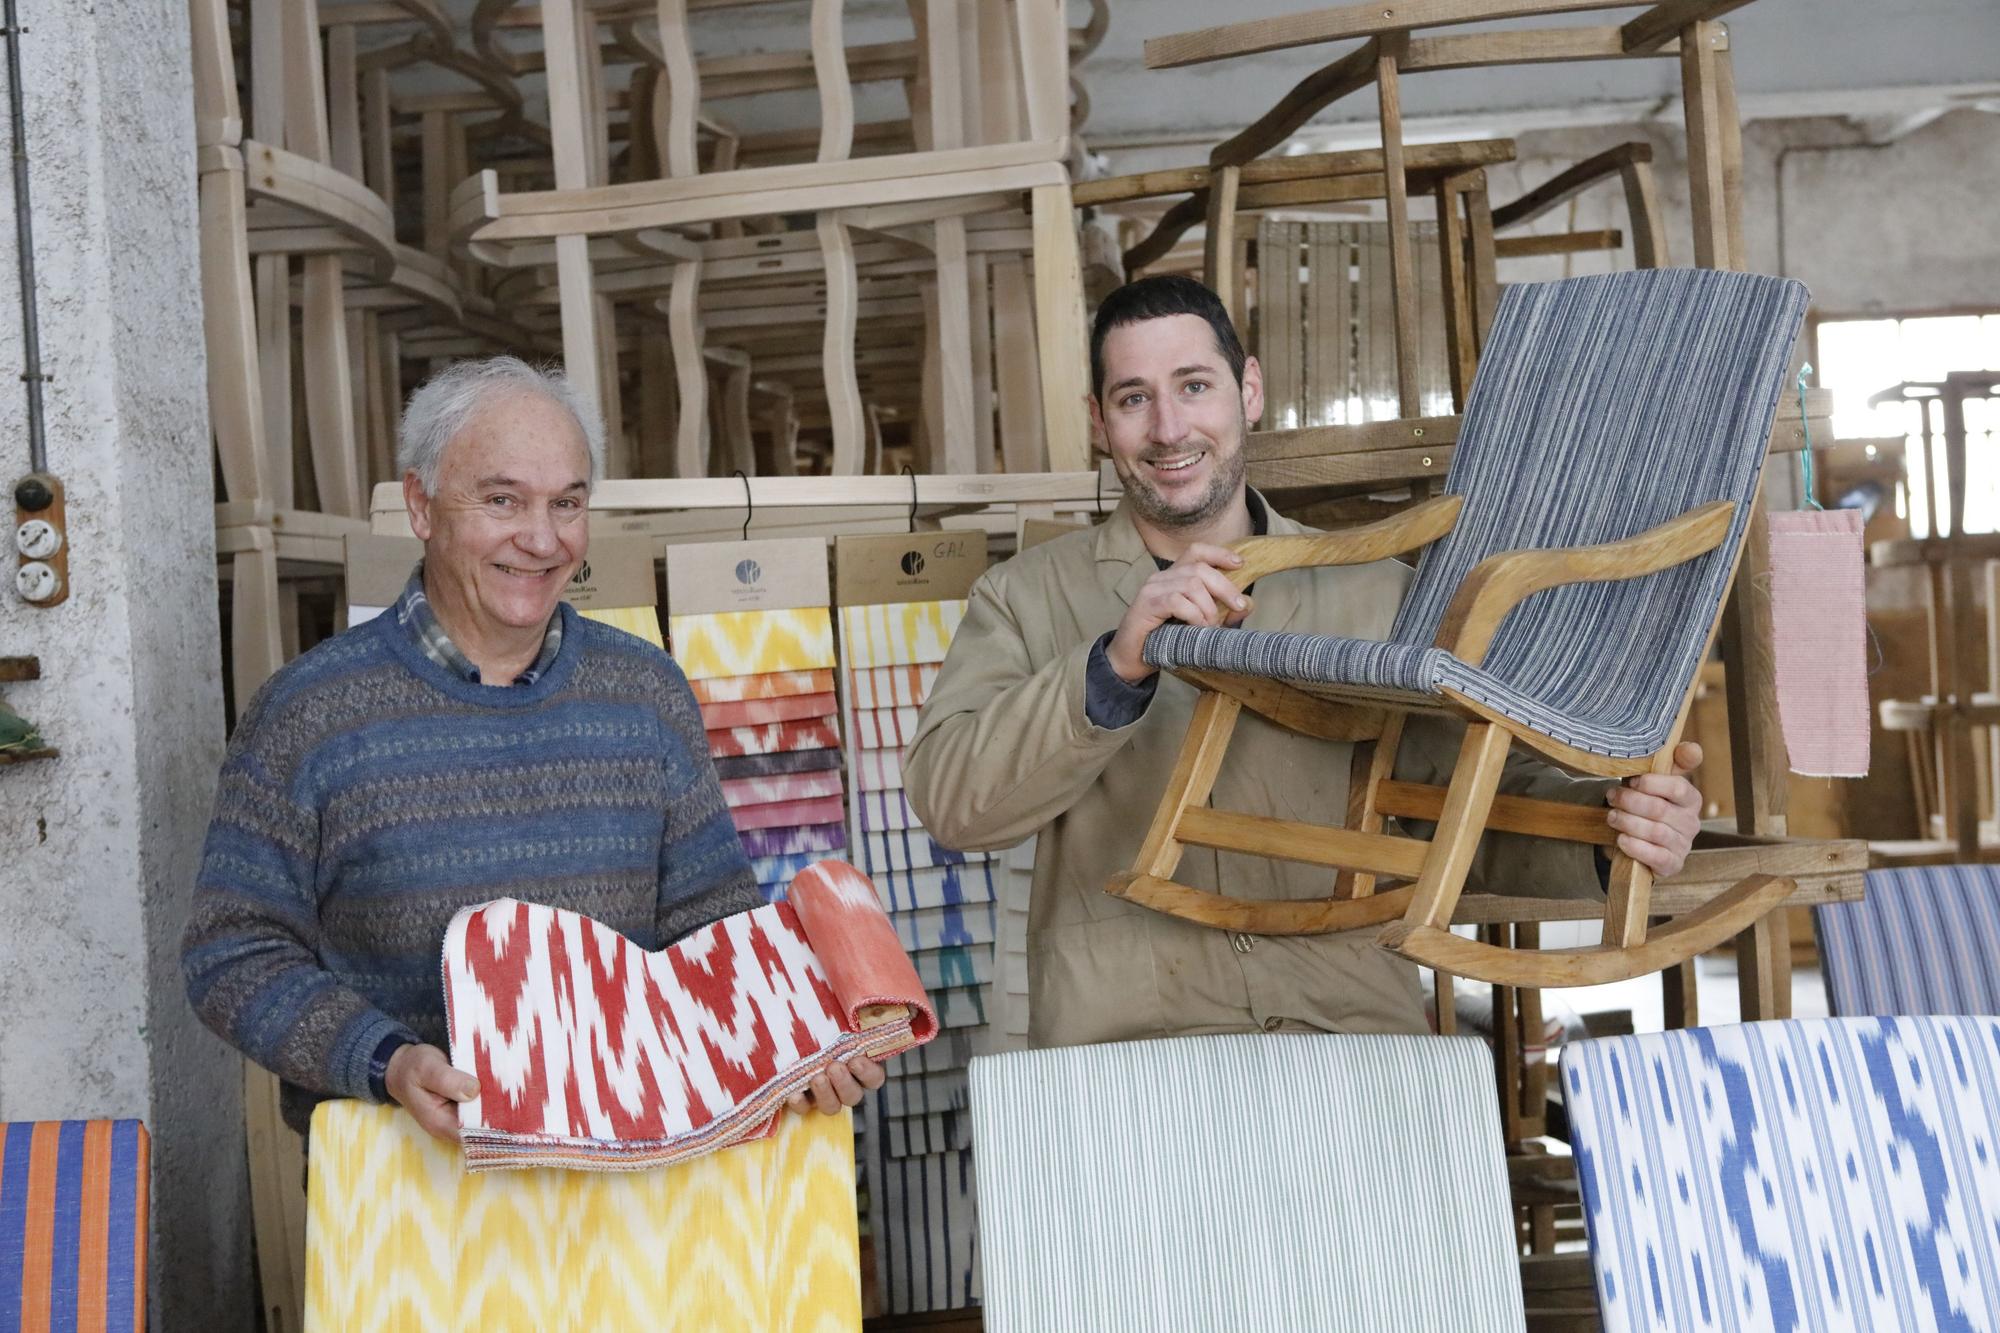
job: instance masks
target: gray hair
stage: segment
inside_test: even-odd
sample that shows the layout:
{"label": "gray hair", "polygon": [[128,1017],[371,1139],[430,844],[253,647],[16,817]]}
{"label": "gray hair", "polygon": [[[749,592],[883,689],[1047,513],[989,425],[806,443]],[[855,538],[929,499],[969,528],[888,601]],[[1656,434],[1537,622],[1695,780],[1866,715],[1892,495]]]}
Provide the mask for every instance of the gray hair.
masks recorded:
{"label": "gray hair", "polygon": [[583,434],[589,457],[589,479],[593,488],[603,474],[604,432],[599,415],[564,372],[552,366],[538,367],[508,354],[454,363],[430,377],[409,399],[400,421],[396,459],[399,474],[415,472],[426,495],[434,495],[445,448],[493,396],[525,391],[547,398],[569,412]]}

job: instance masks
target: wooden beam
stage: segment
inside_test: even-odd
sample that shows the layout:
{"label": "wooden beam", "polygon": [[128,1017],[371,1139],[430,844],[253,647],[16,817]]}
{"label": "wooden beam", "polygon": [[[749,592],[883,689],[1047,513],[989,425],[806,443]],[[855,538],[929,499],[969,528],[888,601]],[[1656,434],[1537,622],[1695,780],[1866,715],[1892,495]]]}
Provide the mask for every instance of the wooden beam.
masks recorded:
{"label": "wooden beam", "polygon": [[1694,23],[1716,19],[1748,2],[1748,0],[1665,0],[1626,23],[1620,28],[1623,44],[1628,53],[1638,54],[1655,49]]}
{"label": "wooden beam", "polygon": [[1627,51],[1621,27],[1607,25],[1571,28],[1540,28],[1411,38],[1409,57],[1403,67],[1405,73],[1510,65],[1675,56],[1678,48],[1674,41],[1646,51]]}
{"label": "wooden beam", "polygon": [[1495,238],[1494,253],[1497,258],[1516,258],[1555,255],[1619,249],[1624,245],[1624,234],[1616,228],[1575,232]]}
{"label": "wooden beam", "polygon": [[1623,7],[1630,0],[1402,0],[1394,4],[1351,4],[1221,26],[1150,39],[1144,44],[1145,62],[1149,69],[1172,68],[1293,47],[1378,35],[1431,26],[1582,10]]}
{"label": "wooden beam", "polygon": [[1495,230],[1503,230],[1533,220],[1601,180],[1617,176],[1631,163],[1652,162],[1652,145],[1642,142],[1627,142],[1613,147],[1575,164],[1509,203],[1491,210]]}
{"label": "wooden beam", "polygon": [[1394,329],[1400,416],[1415,417],[1421,412],[1415,264],[1410,238],[1401,115],[1398,63],[1408,41],[1404,34],[1398,33],[1378,38],[1376,80],[1383,142],[1385,193],[1388,237],[1391,257]]}
{"label": "wooden beam", "polygon": [[1327,105],[1367,85],[1375,76],[1377,65],[1377,43],[1371,41],[1336,62],[1302,79],[1279,103],[1252,124],[1211,151],[1210,165],[1242,165],[1275,149]]}

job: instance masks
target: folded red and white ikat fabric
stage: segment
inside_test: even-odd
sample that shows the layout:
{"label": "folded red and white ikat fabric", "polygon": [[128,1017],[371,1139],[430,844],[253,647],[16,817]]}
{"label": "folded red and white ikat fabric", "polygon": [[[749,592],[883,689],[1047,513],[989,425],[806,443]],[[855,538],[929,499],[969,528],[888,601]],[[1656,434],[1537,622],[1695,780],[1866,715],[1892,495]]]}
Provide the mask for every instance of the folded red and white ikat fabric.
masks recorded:
{"label": "folded red and white ikat fabric", "polygon": [[938,1018],[868,879],[843,862],[821,861],[799,873],[786,900],[725,918],[654,954],[607,927],[575,913],[503,899],[458,913],[447,933],[443,960],[452,1064],[479,1079],[480,1096],[459,1106],[467,1170],[549,1165],[599,1171],[644,1169],[771,1134],[785,1101],[833,1062],[861,1054],[882,1058],[931,1040]]}
{"label": "folded red and white ikat fabric", "polygon": [[831,797],[740,806],[731,808],[731,815],[739,834],[753,830],[786,829],[812,825],[837,824],[844,818],[845,806],[837,793]]}
{"label": "folded red and white ikat fabric", "polygon": [[733,809],[777,802],[789,802],[841,796],[844,789],[837,769],[814,772],[755,776],[722,780],[721,786],[726,804]]}
{"label": "folded red and white ikat fabric", "polygon": [[711,757],[735,757],[789,751],[839,747],[838,723],[831,717],[815,717],[798,720],[706,731]]}
{"label": "folded red and white ikat fabric", "polygon": [[699,704],[708,704],[799,695],[825,694],[834,690],[834,673],[830,668],[804,671],[785,671],[690,680],[690,686]]}
{"label": "folded red and white ikat fabric", "polygon": [[704,704],[700,708],[705,729],[712,731],[747,726],[762,726],[770,723],[817,717],[829,717],[836,712],[835,694],[830,690],[824,693],[781,696]]}

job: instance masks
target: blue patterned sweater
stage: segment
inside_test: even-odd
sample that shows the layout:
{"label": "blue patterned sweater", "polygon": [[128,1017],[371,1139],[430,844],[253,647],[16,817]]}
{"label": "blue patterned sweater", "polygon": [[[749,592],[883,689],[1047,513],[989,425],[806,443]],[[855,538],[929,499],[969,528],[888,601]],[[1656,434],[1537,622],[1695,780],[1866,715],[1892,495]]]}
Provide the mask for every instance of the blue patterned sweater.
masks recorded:
{"label": "blue patterned sweater", "polygon": [[447,924],[458,909],[505,895],[587,914],[653,950],[715,919],[762,904],[710,762],[698,706],[672,659],[638,638],[585,619],[564,605],[561,645],[551,666],[532,682],[499,688],[466,681],[425,655],[412,630],[388,613],[324,642],[274,675],[247,706],[228,747],[182,952],[189,998],[205,1023],[284,1081],[284,1118],[302,1131],[315,1103],[328,1096],[369,1097],[368,1061],[391,1035],[446,1045],[440,954]]}

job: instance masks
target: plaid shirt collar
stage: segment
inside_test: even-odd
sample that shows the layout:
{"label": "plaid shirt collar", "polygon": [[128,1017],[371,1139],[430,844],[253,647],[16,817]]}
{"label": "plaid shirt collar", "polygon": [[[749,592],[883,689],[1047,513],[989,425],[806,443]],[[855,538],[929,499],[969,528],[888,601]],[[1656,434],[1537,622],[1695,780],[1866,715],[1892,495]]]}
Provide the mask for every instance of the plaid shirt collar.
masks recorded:
{"label": "plaid shirt collar", "polygon": [[[423,581],[423,563],[419,560],[394,609],[397,623],[412,633],[424,654],[436,664],[470,683],[482,683],[479,670],[451,640],[428,603]],[[535,661],[511,683],[516,686],[534,685],[553,665],[560,650],[563,636],[563,619],[559,606],[549,621],[542,648]]]}

